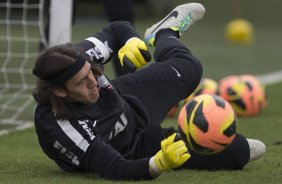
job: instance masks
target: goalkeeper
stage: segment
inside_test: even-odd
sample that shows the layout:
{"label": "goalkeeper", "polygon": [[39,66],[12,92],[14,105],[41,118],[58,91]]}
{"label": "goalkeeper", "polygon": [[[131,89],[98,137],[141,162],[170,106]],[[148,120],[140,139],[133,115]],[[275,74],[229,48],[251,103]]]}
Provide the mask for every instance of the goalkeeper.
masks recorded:
{"label": "goalkeeper", "polygon": [[[100,32],[76,44],[64,44],[52,47],[39,56],[33,69],[33,74],[38,77],[37,85],[33,92],[33,96],[37,103],[35,114],[35,126],[40,145],[46,155],[65,171],[80,171],[96,173],[105,178],[116,180],[129,180],[152,179],[171,169],[183,168],[214,169],[241,169],[250,159],[250,149],[246,139],[242,136],[238,135],[230,146],[220,154],[211,156],[197,155],[193,152],[189,153],[183,141],[178,138],[174,130],[170,128],[161,128],[161,123],[172,106],[192,93],[198,85],[202,76],[202,65],[178,39],[185,32],[189,26],[203,17],[205,10],[201,4],[191,3],[176,7],[167,17],[147,30],[145,34],[145,40],[151,45],[156,47],[155,54],[155,63],[145,68],[138,70],[150,60],[150,55],[145,44],[129,22],[112,22]],[[131,73],[122,76],[110,81],[104,76],[102,64],[108,63],[114,53],[118,53],[119,58],[122,66]]]}

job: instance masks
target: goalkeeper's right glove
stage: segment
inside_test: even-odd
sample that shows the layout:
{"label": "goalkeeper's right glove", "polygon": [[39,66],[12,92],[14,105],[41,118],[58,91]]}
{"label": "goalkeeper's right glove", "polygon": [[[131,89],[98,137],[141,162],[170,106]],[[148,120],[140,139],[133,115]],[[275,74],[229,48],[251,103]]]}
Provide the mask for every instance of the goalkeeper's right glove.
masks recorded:
{"label": "goalkeeper's right glove", "polygon": [[190,154],[189,154],[186,146],[183,140],[180,140],[176,142],[174,142],[176,136],[176,132],[166,139],[164,139],[161,143],[161,149],[156,155],[151,158],[149,162],[149,166],[150,172],[153,177],[160,175],[163,172],[180,166],[190,158]]}

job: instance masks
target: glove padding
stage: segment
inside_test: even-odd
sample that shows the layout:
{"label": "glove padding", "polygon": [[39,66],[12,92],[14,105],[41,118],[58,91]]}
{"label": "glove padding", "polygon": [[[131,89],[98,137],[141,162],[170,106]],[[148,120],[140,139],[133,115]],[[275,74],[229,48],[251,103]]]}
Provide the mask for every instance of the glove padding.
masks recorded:
{"label": "glove padding", "polygon": [[154,156],[150,159],[149,165],[151,173],[154,176],[161,174],[163,172],[180,166],[190,158],[190,154],[189,154],[186,146],[183,140],[180,140],[176,142],[174,142],[176,136],[176,132],[166,139],[164,139],[161,143],[161,150]]}
{"label": "glove padding", "polygon": [[139,68],[140,68],[145,65],[145,64],[151,60],[151,56],[144,41],[136,37],[133,37],[128,40],[123,47],[119,50],[118,55],[120,62],[124,69],[129,72],[133,72]]}

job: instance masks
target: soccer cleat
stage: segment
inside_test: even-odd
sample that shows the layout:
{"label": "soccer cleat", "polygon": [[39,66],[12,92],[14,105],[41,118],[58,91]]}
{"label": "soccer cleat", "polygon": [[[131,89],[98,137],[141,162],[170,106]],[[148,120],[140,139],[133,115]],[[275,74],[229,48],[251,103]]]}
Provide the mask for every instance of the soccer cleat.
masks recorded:
{"label": "soccer cleat", "polygon": [[258,159],[264,155],[266,151],[266,147],[264,143],[258,140],[252,139],[247,139],[249,145],[250,153],[250,157],[249,162],[253,161]]}
{"label": "soccer cleat", "polygon": [[180,36],[182,36],[184,32],[186,32],[189,27],[194,23],[199,20],[203,17],[205,12],[205,8],[201,4],[197,3],[188,3],[186,4],[180,5],[175,8],[163,19],[146,30],[145,35],[145,41],[148,45],[153,46],[154,46],[155,36],[158,31],[162,29],[167,29],[169,28],[175,31],[178,31]]}

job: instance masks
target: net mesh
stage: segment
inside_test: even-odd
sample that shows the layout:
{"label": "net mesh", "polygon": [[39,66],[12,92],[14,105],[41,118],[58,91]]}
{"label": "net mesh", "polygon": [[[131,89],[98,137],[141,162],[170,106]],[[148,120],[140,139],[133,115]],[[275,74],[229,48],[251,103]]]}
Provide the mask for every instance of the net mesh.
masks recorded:
{"label": "net mesh", "polygon": [[5,124],[17,124],[22,121],[28,121],[32,120],[33,108],[34,108],[31,93],[35,83],[35,79],[32,74],[32,70],[35,59],[38,55],[39,51],[39,43],[46,43],[43,32],[44,32],[44,27],[43,23],[44,15],[44,0],[0,0],[0,121]]}

